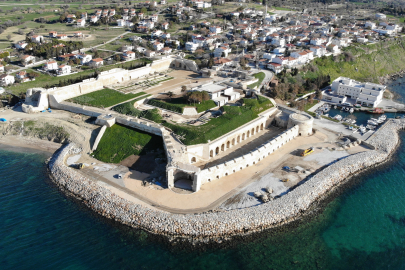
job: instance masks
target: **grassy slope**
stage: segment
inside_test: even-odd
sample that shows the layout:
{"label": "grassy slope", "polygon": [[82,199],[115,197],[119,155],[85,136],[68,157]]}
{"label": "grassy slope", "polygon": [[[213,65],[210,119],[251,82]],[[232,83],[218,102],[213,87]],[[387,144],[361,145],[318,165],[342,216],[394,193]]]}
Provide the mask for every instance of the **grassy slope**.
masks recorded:
{"label": "grassy slope", "polygon": [[183,112],[184,107],[195,107],[198,113],[208,110],[217,106],[214,101],[210,100],[201,102],[200,104],[190,104],[186,102],[184,98],[180,97],[181,98],[173,98],[170,100],[158,100],[158,102],[151,100],[150,100],[148,104],[154,105],[154,106],[169,110],[170,110],[181,113]]}
{"label": "grassy slope", "polygon": [[265,73],[261,72],[259,73],[257,73],[253,75],[254,77],[260,79],[257,82],[252,84],[248,85],[248,87],[253,88],[260,85],[263,80],[265,77]]}
{"label": "grassy slope", "polygon": [[162,141],[159,137],[117,124],[107,129],[100,142],[97,149],[94,153],[94,157],[100,161],[112,163],[118,163],[131,155],[141,155],[147,152],[158,148],[162,148]]}
{"label": "grassy slope", "polygon": [[272,106],[271,102],[267,99],[261,97],[260,104],[252,108],[229,106],[224,106],[225,112],[221,117],[211,119],[207,124],[199,126],[193,126],[169,123],[164,123],[164,125],[170,128],[178,135],[185,135],[182,141],[184,144],[189,145],[205,143],[209,140],[213,140],[241,126],[258,117],[258,114],[268,109]]}
{"label": "grassy slope", "polygon": [[[349,77],[353,79],[363,81],[378,82],[378,77],[397,72],[405,68],[405,43],[404,39],[398,39],[400,40],[384,42],[370,45],[357,45],[348,49],[353,55],[357,56],[356,60],[352,62],[343,62],[345,61],[335,62],[332,57],[316,59],[314,63],[317,65],[319,70],[315,72],[307,72],[304,77],[314,77],[319,74],[330,75],[332,81],[340,76]],[[358,67],[358,71],[354,70]]]}

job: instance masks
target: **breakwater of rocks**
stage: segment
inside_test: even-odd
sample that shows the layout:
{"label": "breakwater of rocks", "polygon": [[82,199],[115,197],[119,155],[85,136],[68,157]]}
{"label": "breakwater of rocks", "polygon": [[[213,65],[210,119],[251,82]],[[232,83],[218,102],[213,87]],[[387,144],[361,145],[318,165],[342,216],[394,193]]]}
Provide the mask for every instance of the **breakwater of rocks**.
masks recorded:
{"label": "breakwater of rocks", "polygon": [[346,182],[349,177],[355,173],[386,160],[395,149],[399,141],[398,130],[405,128],[405,120],[399,119],[390,119],[373,135],[366,141],[375,147],[375,150],[360,153],[350,156],[335,163],[324,169],[285,195],[275,200],[254,207],[224,211],[195,214],[176,214],[150,209],[122,198],[84,176],[78,171],[65,166],[65,158],[71,151],[76,151],[76,147],[72,144],[64,146],[59,152],[55,153],[49,163],[49,168],[54,182],[67,191],[78,197],[90,208],[102,215],[132,227],[140,228],[152,233],[173,237],[188,238],[194,241],[200,241],[226,239],[234,235],[242,235],[260,231],[291,222],[302,216],[313,204],[326,196],[333,189]]}

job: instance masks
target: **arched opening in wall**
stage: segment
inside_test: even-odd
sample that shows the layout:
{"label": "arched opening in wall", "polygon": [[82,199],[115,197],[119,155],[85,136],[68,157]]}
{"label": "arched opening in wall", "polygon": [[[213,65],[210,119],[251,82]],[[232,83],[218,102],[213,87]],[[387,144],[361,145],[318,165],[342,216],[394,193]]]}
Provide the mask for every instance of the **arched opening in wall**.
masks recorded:
{"label": "arched opening in wall", "polygon": [[255,161],[252,163],[255,164]]}
{"label": "arched opening in wall", "polygon": [[247,164],[246,167],[249,167],[249,164]]}
{"label": "arched opening in wall", "polygon": [[235,170],[233,170],[233,173],[235,173]]}
{"label": "arched opening in wall", "polygon": [[211,179],[208,179],[208,182],[211,182]]}
{"label": "arched opening in wall", "polygon": [[230,141],[228,141],[227,144],[227,148],[230,148]]}
{"label": "arched opening in wall", "polygon": [[251,133],[252,137],[254,135],[255,131],[254,127],[253,129],[252,127]]}
{"label": "arched opening in wall", "polygon": [[183,190],[192,191],[193,181],[194,177],[194,173],[189,173],[178,169],[173,173],[174,179],[174,187],[171,189],[175,192],[178,192],[181,193],[185,191]]}
{"label": "arched opening in wall", "polygon": [[218,174],[216,177],[218,180],[220,178]]}
{"label": "arched opening in wall", "polygon": [[191,163],[195,163],[196,161],[196,157],[192,157],[191,159]]}
{"label": "arched opening in wall", "polygon": [[259,126],[257,126],[256,129],[256,133],[259,132]]}
{"label": "arched opening in wall", "polygon": [[240,171],[241,170],[244,168],[240,167]]}
{"label": "arched opening in wall", "polygon": [[301,136],[301,133],[299,133],[299,136]]}
{"label": "arched opening in wall", "polygon": [[215,152],[217,156],[219,153],[219,147],[217,147]]}
{"label": "arched opening in wall", "polygon": [[225,176],[228,176],[228,173],[225,173]]}
{"label": "arched opening in wall", "polygon": [[210,157],[213,157],[213,150],[210,150]]}
{"label": "arched opening in wall", "polygon": [[225,149],[225,145],[223,143],[221,146],[221,151],[224,151]]}
{"label": "arched opening in wall", "polygon": [[250,131],[248,131],[247,133],[247,137],[248,139],[250,135]]}
{"label": "arched opening in wall", "polygon": [[237,139],[237,143],[240,143],[240,136],[238,136]]}
{"label": "arched opening in wall", "polygon": [[236,145],[235,144],[235,138],[233,138],[232,141],[232,146]]}
{"label": "arched opening in wall", "polygon": [[258,161],[262,160],[260,159],[259,157]]}
{"label": "arched opening in wall", "polygon": [[262,123],[260,127],[261,130],[265,129],[264,128],[264,124]]}
{"label": "arched opening in wall", "polygon": [[122,83],[124,81],[124,77],[122,77]]}

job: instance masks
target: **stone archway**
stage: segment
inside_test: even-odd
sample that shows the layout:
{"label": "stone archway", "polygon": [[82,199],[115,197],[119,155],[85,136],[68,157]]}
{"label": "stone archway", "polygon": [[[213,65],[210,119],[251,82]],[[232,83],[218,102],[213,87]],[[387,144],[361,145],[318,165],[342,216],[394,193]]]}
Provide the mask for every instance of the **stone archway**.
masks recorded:
{"label": "stone archway", "polygon": [[230,141],[228,141],[226,145],[228,146],[226,147],[227,149],[230,148]]}
{"label": "stone archway", "polygon": [[196,157],[192,157],[191,159],[191,163],[195,163],[196,161]]}
{"label": "stone archway", "polygon": [[219,147],[216,147],[216,149],[215,154],[218,155],[219,153]]}
{"label": "stone archway", "polygon": [[263,130],[264,128],[264,124],[262,123],[260,127],[260,130]]}
{"label": "stone archway", "polygon": [[213,157],[213,150],[210,150],[210,157]]}

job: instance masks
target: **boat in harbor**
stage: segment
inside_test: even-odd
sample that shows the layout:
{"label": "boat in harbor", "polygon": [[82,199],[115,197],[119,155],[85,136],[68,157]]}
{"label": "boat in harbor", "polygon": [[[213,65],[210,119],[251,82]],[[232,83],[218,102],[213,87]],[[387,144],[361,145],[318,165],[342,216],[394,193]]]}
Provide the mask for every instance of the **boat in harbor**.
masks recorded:
{"label": "boat in harbor", "polygon": [[346,111],[348,112],[350,109],[349,107],[346,107],[345,110]]}
{"label": "boat in harbor", "polygon": [[374,108],[373,110],[369,110],[365,111],[368,113],[375,114],[382,114],[385,112],[380,108]]}
{"label": "boat in harbor", "polygon": [[378,118],[384,121],[387,119],[386,115],[382,115]]}
{"label": "boat in harbor", "polygon": [[352,113],[354,112],[354,108],[350,108],[349,112]]}
{"label": "boat in harbor", "polygon": [[333,118],[339,121],[341,121],[342,120],[342,116],[341,115],[337,115]]}
{"label": "boat in harbor", "polygon": [[377,126],[378,124],[379,123],[373,120],[368,120],[367,123],[371,125]]}
{"label": "boat in harbor", "polygon": [[335,104],[334,109],[337,109],[337,106]]}
{"label": "boat in harbor", "polygon": [[364,126],[360,126],[360,128],[359,129],[362,134],[366,133],[367,130],[366,129]]}

